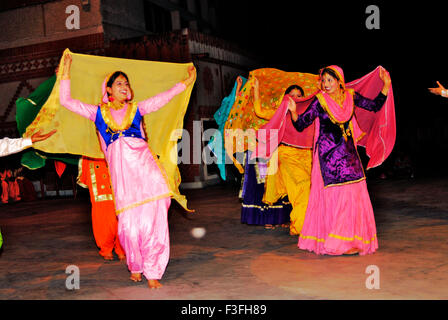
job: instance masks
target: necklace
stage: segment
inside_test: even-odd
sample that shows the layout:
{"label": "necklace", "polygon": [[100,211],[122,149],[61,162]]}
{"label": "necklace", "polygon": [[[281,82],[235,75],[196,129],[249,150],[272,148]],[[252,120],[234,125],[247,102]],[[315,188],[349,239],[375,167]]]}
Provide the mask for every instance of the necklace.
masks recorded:
{"label": "necklace", "polygon": [[117,124],[110,112],[110,108],[117,110],[122,109],[120,108],[116,109],[112,107],[110,102],[106,104],[102,104],[100,110],[103,118],[108,127],[114,131],[114,132],[123,131],[127,130],[131,125],[136,113],[137,109],[137,103],[129,103],[124,117],[120,125]]}
{"label": "necklace", "polygon": [[115,110],[119,110],[122,109],[125,105],[125,103],[115,102],[109,102],[108,104],[108,108],[111,108]]}
{"label": "necklace", "polygon": [[346,97],[345,95],[345,91],[339,90],[338,91],[338,92],[332,95],[329,96],[342,108]]}

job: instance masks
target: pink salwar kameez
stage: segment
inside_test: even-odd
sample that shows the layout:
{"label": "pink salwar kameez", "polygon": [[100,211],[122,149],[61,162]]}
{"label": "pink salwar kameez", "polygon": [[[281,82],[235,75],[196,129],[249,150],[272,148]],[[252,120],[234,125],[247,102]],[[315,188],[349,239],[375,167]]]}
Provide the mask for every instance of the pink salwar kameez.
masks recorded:
{"label": "pink salwar kameez", "polygon": [[[100,142],[109,168],[116,210],[118,217],[118,234],[121,245],[125,251],[128,268],[132,273],[142,273],[148,279],[161,279],[168,263],[170,251],[167,215],[171,199],[171,194],[164,175],[164,171],[149,148],[146,140],[139,137],[121,135],[114,141],[107,144],[99,133]],[[70,91],[70,80],[62,80],[60,86],[60,100],[62,105],[68,109],[94,122],[97,118],[99,106],[86,104],[71,98]],[[178,83],[171,89],[138,103],[138,110],[142,116],[157,110],[169,102],[172,98],[187,88],[183,83]],[[109,109],[114,121],[119,124],[126,120],[127,109],[133,107],[129,102],[120,110]],[[144,133],[140,124],[141,134],[144,138]]]}

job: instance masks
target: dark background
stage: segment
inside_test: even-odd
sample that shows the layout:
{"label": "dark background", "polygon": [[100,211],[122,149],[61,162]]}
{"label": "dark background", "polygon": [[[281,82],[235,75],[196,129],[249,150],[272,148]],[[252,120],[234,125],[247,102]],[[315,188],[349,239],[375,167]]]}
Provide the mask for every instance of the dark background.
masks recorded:
{"label": "dark background", "polygon": [[[442,155],[448,154],[448,99],[430,94],[427,87],[436,87],[436,79],[448,87],[448,81],[446,73],[448,34],[448,3],[429,1],[410,2],[406,1],[293,1],[274,0],[266,2],[225,0],[219,2],[218,13],[221,37],[236,42],[243,48],[249,50],[262,60],[262,67],[273,67],[288,71],[315,73],[324,66],[335,64],[343,68],[347,82],[357,79],[381,65],[390,72],[395,100],[397,127],[397,139],[392,158],[399,152],[404,152],[410,156],[420,176],[434,174],[448,174],[445,161]],[[365,9],[370,5],[377,5],[380,11],[380,30],[367,30],[365,23],[368,16]]]}

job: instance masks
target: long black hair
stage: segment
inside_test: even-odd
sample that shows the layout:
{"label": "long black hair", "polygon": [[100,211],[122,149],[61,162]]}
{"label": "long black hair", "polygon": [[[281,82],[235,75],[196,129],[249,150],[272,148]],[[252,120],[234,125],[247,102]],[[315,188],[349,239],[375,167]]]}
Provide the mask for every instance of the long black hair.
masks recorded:
{"label": "long black hair", "polygon": [[324,74],[328,74],[339,81],[341,80],[337,74],[333,69],[327,67],[323,69],[322,69],[320,73],[322,77]]}
{"label": "long black hair", "polygon": [[300,91],[303,98],[304,94],[304,91],[303,90],[300,86],[296,85],[292,85],[290,86],[286,89],[285,94],[289,94],[292,90],[296,89]]}

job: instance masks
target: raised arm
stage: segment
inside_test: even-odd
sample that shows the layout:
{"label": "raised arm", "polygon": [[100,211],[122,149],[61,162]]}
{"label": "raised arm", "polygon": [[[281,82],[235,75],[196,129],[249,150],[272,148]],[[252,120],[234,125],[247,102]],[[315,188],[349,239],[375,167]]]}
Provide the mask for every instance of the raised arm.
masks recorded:
{"label": "raised arm", "polygon": [[385,100],[386,102],[387,95],[391,85],[391,81],[389,73],[381,66],[379,73],[379,77],[383,82],[383,87],[381,91],[374,100],[369,99],[364,97],[359,93],[355,92],[354,97],[354,102],[355,106],[362,108],[369,111],[378,112],[383,107]]}
{"label": "raised arm", "polygon": [[372,100],[367,98],[363,96],[357,92],[355,92],[354,97],[354,102],[355,106],[362,108],[369,111],[377,112],[381,109],[385,102],[387,97],[381,92],[378,94],[376,98]]}
{"label": "raised arm", "polygon": [[190,66],[188,70],[189,76],[184,80],[178,83],[168,90],[150,98],[140,102],[138,106],[140,111],[141,115],[144,115],[156,111],[165,105],[173,98],[177,95],[184,91],[189,85],[193,84],[196,78],[196,70],[194,66]]}
{"label": "raised arm", "polygon": [[63,73],[60,83],[60,104],[69,110],[78,114],[92,121],[95,121],[98,106],[94,105],[87,104],[75,99],[71,99],[70,82],[70,78],[71,56],[67,53],[64,58]]}
{"label": "raised arm", "polygon": [[183,82],[179,82],[170,89],[154,96],[150,98],[139,102],[138,107],[141,115],[143,115],[156,111],[165,105],[173,98],[177,95],[184,91],[187,88]]}
{"label": "raised arm", "polygon": [[264,119],[269,120],[274,116],[276,110],[272,110],[268,109],[263,110],[261,106],[261,102],[259,96],[259,82],[257,78],[254,78],[254,101],[253,103],[254,107],[254,111],[257,116]]}

